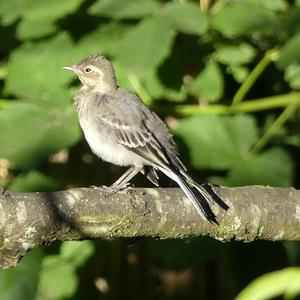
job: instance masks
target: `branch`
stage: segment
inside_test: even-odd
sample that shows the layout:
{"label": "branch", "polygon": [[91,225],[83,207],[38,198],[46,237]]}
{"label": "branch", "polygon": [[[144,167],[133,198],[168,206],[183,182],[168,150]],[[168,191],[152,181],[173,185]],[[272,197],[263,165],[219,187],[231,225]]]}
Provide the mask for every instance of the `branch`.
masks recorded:
{"label": "branch", "polygon": [[57,240],[64,241],[69,240],[143,236],[165,238],[178,238],[208,235],[221,241],[229,241],[236,240],[248,242],[258,239],[269,240],[300,240],[300,192],[292,188],[278,188],[255,186],[237,188],[216,188],[216,192],[223,198],[231,208],[227,213],[214,204],[213,209],[218,217],[220,226],[214,225],[201,218],[181,190],[177,188],[160,189],[140,188],[131,188],[105,198],[105,189],[99,188],[77,188],[56,192],[17,193],[0,189],[0,267],[5,268],[15,266],[21,257],[29,250],[44,244],[49,244]]}

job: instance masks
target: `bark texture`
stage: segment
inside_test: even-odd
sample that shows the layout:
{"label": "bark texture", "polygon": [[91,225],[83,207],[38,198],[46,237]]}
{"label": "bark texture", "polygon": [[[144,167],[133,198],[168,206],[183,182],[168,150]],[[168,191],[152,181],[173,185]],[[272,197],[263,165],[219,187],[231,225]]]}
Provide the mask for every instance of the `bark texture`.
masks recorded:
{"label": "bark texture", "polygon": [[106,189],[98,188],[77,188],[55,192],[17,193],[0,189],[0,267],[5,268],[15,266],[21,257],[29,250],[59,240],[63,241],[68,240],[143,236],[163,238],[178,238],[207,235],[222,241],[229,241],[236,240],[248,242],[258,239],[277,241],[278,240],[300,240],[300,191],[290,188],[279,188],[256,186],[249,186],[237,188],[215,188],[216,191],[231,208],[226,212],[214,205],[213,209],[217,216],[220,226],[214,225],[201,218],[181,190],[177,188],[131,188],[106,198]]}

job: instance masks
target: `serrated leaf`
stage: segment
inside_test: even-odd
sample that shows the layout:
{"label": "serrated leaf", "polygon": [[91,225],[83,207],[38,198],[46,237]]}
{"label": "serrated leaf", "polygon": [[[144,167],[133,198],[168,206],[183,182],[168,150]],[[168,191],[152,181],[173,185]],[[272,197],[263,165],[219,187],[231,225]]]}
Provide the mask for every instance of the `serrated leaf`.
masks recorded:
{"label": "serrated leaf", "polygon": [[50,299],[56,300],[72,296],[76,291],[78,283],[78,279],[75,272],[75,267],[67,261],[62,262],[59,255],[50,255],[45,257],[42,263],[42,267],[39,280],[37,298],[36,296],[35,300]]}
{"label": "serrated leaf", "polygon": [[[293,172],[293,164],[291,159],[285,151],[281,149],[277,148],[272,148],[272,149],[256,154],[237,163],[232,166],[226,179],[226,184],[230,186],[241,186],[255,184],[267,185],[276,186],[289,186],[292,184]],[[275,162],[281,162],[279,163],[273,163]]]}
{"label": "serrated leaf", "polygon": [[[19,38],[26,38],[31,37],[29,33],[31,27],[33,37],[37,37],[49,32],[49,26],[42,26],[40,29],[33,26],[38,23],[42,25],[43,20],[47,23],[54,23],[58,19],[66,15],[75,11],[79,6],[83,0],[66,0],[62,1],[48,0],[41,1],[35,0],[26,0],[18,1],[2,0],[0,3],[0,15],[2,18],[4,24],[9,24],[15,21],[19,18],[21,18],[21,21],[19,25],[22,29],[21,33],[17,28],[17,34]],[[25,36],[24,33],[24,27],[26,27]],[[27,23],[26,25],[22,24],[23,22]],[[39,33],[37,35],[37,28]]]}
{"label": "serrated leaf", "polygon": [[267,35],[277,33],[280,23],[276,13],[270,10],[265,7],[260,3],[255,1],[249,1],[245,0],[243,1],[235,2],[231,2],[225,7],[212,17],[212,25],[215,29],[219,31],[224,35],[228,37],[232,37],[241,35],[246,34],[250,34],[257,31]]}
{"label": "serrated leaf", "polygon": [[62,243],[60,252],[61,254],[61,258],[66,260],[70,262],[74,267],[78,267],[85,263],[85,262],[94,252],[94,246],[92,242],[90,241],[67,241],[69,242],[64,242]]}
{"label": "serrated leaf", "polygon": [[60,186],[59,182],[53,178],[49,177],[38,171],[34,170],[26,174],[22,174],[17,176],[9,186],[9,190],[20,192],[49,191],[58,189]]}
{"label": "serrated leaf", "polygon": [[213,60],[209,60],[204,68],[201,72],[195,79],[189,87],[190,93],[197,97],[207,100],[210,102],[214,102],[218,101],[222,97],[224,88],[224,82],[222,73],[217,63]]}
{"label": "serrated leaf", "polygon": [[235,299],[238,300],[249,300],[247,299],[256,300],[262,300],[273,299],[283,295],[285,299],[292,299],[300,294],[300,268],[293,267],[266,274],[257,278],[253,281],[244,289],[243,289]]}
{"label": "serrated leaf", "polygon": [[112,21],[106,24],[102,24],[95,30],[82,38],[76,45],[76,49],[74,49],[79,57],[81,56],[83,57],[90,53],[99,53],[103,55],[107,55],[112,56],[118,54],[123,45],[123,37],[127,31],[133,28],[133,26],[128,24],[117,21]]}
{"label": "serrated leaf", "polygon": [[141,0],[137,1],[127,0],[98,0],[88,9],[88,13],[92,15],[103,16],[108,16],[113,18],[126,19],[131,19],[140,18],[155,12],[159,6],[159,2],[154,0]]}
{"label": "serrated leaf", "polygon": [[206,15],[202,13],[198,5],[193,3],[187,2],[179,3],[178,1],[173,3],[169,3],[165,5],[161,11],[161,13],[178,31],[189,34],[194,34],[201,35],[207,30],[208,26],[208,21]]}
{"label": "serrated leaf", "polygon": [[47,158],[49,154],[55,153],[60,150],[73,144],[78,141],[81,136],[79,128],[77,124],[77,119],[72,106],[64,110],[49,110],[35,104],[29,103],[23,103],[14,103],[0,110],[0,156],[9,160],[23,168],[36,165]]}
{"label": "serrated leaf", "polygon": [[179,136],[184,141],[188,148],[192,165],[196,167],[205,167],[217,169],[225,169],[243,160],[245,156],[255,142],[258,134],[256,125],[253,117],[244,115],[238,115],[233,117],[219,116],[197,116],[184,119],[179,122],[178,126],[175,130],[175,134]]}
{"label": "serrated leaf", "polygon": [[41,262],[43,254],[41,250],[34,250],[27,254],[20,262],[16,267],[11,269],[5,270],[0,270],[0,300],[15,300],[34,299],[36,292],[38,279],[41,266]]}
{"label": "serrated leaf", "polygon": [[300,49],[300,34],[296,34],[290,39],[286,43],[281,50],[279,58],[276,63],[279,68],[281,69],[285,69],[289,64],[294,64],[300,62],[300,55],[299,57]]}
{"label": "serrated leaf", "polygon": [[122,49],[119,49],[119,54],[116,58],[125,69],[136,74],[142,75],[159,66],[168,55],[169,55],[175,34],[168,23],[159,17],[151,17],[153,18],[146,19],[142,21],[126,34],[123,40]]}
{"label": "serrated leaf", "polygon": [[214,58],[218,61],[224,64],[228,65],[232,65],[236,66],[237,65],[246,64],[252,61],[255,55],[255,47],[254,49],[251,45],[244,43],[242,43],[237,46],[227,46],[217,49],[217,50],[214,55]]}
{"label": "serrated leaf", "polygon": [[73,75],[60,68],[77,59],[76,54],[73,50],[73,44],[70,37],[66,33],[62,33],[48,40],[35,43],[25,43],[14,51],[11,56],[7,67],[8,71],[5,87],[6,92],[13,94],[19,97],[25,98],[29,101],[37,102],[40,104],[47,105],[51,107],[56,106],[60,106],[65,107],[70,105],[71,96],[69,91],[65,87]]}

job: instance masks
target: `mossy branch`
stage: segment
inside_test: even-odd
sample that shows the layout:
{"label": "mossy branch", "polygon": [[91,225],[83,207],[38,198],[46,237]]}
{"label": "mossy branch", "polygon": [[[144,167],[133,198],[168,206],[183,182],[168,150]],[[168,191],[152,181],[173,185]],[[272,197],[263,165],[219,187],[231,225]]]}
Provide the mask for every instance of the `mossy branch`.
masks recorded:
{"label": "mossy branch", "polygon": [[105,196],[105,189],[99,188],[79,188],[56,192],[19,193],[0,190],[0,267],[5,268],[15,266],[21,257],[29,250],[40,246],[44,244],[48,245],[57,240],[63,241],[68,240],[145,236],[160,238],[178,238],[207,235],[222,241],[229,241],[236,240],[248,242],[258,239],[269,240],[300,240],[300,192],[292,188],[277,188],[257,186],[250,186],[237,188],[216,188],[216,191],[231,208],[227,213],[215,205],[213,209],[218,217],[220,225],[214,225],[201,218],[179,188],[158,189],[142,188],[131,188],[108,197]]}

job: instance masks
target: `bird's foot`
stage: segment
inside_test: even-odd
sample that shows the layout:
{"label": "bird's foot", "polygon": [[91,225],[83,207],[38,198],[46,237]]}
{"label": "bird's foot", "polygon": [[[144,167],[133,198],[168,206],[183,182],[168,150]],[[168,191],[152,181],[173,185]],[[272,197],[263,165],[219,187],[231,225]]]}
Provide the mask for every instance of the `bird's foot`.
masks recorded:
{"label": "bird's foot", "polygon": [[109,197],[114,194],[120,191],[122,191],[128,189],[130,185],[130,183],[126,183],[126,184],[120,186],[118,185],[114,185],[114,184],[110,186],[109,187],[105,186],[105,198]]}

